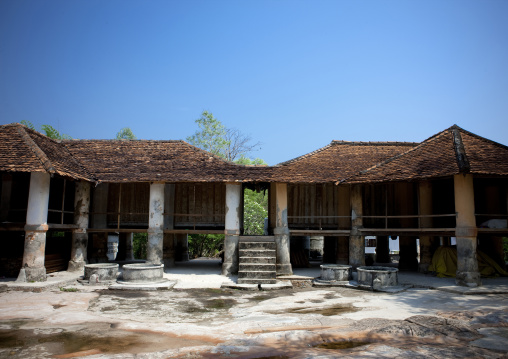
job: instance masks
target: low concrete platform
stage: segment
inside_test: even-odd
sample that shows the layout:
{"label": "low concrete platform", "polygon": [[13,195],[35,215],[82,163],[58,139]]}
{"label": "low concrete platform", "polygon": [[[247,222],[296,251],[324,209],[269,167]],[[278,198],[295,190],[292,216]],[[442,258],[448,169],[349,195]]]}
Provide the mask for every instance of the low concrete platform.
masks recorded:
{"label": "low concrete platform", "polygon": [[[220,259],[210,258],[201,258],[183,262],[177,262],[175,267],[165,268],[163,278],[176,283],[173,288],[178,289],[218,288],[236,285],[237,276],[222,276]],[[508,277],[488,278],[481,278],[482,286],[473,288],[457,286],[454,278],[440,278],[427,274],[411,272],[398,272],[399,285],[438,290],[456,294],[469,295],[504,294],[508,294]],[[82,279],[83,273],[63,271],[49,274],[46,282],[22,283],[16,282],[16,278],[0,278],[0,291],[10,290],[15,291],[28,291],[39,292],[75,284],[81,286],[78,280]],[[320,277],[321,272],[318,264],[308,268],[295,268],[292,275],[276,277],[279,281],[296,283],[302,281],[311,285],[314,280]],[[103,288],[112,283],[97,284]],[[353,280],[355,280],[356,272],[353,272]]]}
{"label": "low concrete platform", "polygon": [[342,287],[351,289],[355,289],[369,291],[389,293],[399,293],[414,287],[412,284],[406,284],[394,286],[389,286],[378,288],[374,288],[370,286],[359,284],[356,280],[346,281],[327,281],[317,278],[312,282],[314,287]]}
{"label": "low concrete platform", "polygon": [[165,280],[157,283],[131,283],[127,282],[111,284],[107,289],[114,290],[119,290],[140,291],[152,291],[167,290],[171,289],[175,286],[177,282],[169,280]]}

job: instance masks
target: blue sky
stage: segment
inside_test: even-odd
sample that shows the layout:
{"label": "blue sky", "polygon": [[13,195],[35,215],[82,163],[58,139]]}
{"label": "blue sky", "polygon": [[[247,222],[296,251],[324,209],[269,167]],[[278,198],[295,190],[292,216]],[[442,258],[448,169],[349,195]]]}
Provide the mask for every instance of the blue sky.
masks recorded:
{"label": "blue sky", "polygon": [[238,129],[262,144],[262,149],[251,154],[273,164],[288,160],[327,145],[332,140],[367,141],[421,141],[455,124],[475,133],[501,143],[508,144],[508,0],[433,0],[269,1],[157,0],[135,1],[1,0],[0,5],[0,124],[29,120],[37,126],[48,124],[75,138],[113,138],[122,127],[130,127],[139,139],[185,139],[197,130],[194,120],[205,110],[212,112],[225,126]]}

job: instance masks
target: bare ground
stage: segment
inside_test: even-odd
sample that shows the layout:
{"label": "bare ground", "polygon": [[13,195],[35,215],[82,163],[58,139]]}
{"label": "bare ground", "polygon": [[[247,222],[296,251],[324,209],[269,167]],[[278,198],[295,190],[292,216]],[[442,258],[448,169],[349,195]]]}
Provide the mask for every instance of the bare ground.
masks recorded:
{"label": "bare ground", "polygon": [[38,293],[13,291],[0,293],[0,358],[222,358],[466,358],[506,358],[508,338],[508,295],[462,295],[433,290],[412,289],[396,294],[385,294],[342,288],[313,288],[301,283],[295,289],[269,292],[213,289],[177,289],[153,292],[131,291],[113,291],[102,288],[77,285]]}

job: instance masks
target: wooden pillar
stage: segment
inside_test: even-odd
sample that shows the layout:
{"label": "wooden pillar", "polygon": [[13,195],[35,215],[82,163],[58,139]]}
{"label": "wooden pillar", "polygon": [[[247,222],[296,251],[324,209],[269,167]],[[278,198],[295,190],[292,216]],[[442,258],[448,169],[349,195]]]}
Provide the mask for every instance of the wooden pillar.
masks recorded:
{"label": "wooden pillar", "polygon": [[276,209],[274,235],[277,251],[276,267],[277,275],[292,275],[292,267],[290,261],[290,240],[288,223],[287,212],[287,183],[277,183],[274,185],[275,193],[275,199]]}
{"label": "wooden pillar", "polygon": [[147,262],[153,264],[163,264],[163,239],[164,235],[163,231],[164,221],[164,190],[165,186],[164,183],[157,183],[150,183],[149,208],[148,239],[147,248]]}
{"label": "wooden pillar", "polygon": [[[418,270],[418,254],[417,250],[416,237],[406,236],[399,236],[399,247],[400,251],[399,270],[416,271]],[[413,188],[412,183],[403,182],[396,185],[396,193],[401,215],[409,215],[414,214],[412,210],[413,208]],[[413,219],[401,219],[401,227],[404,228],[412,227]]]}
{"label": "wooden pillar", "polygon": [[[420,253],[419,272],[426,273],[431,263],[434,252],[436,248],[435,243],[435,238],[430,235],[426,234],[419,237],[420,249]],[[430,181],[423,181],[419,183],[418,191],[419,189],[419,215],[432,215],[432,209],[433,205],[432,200],[432,185]],[[433,227],[433,222],[432,217],[420,217],[420,229],[427,229]]]}
{"label": "wooden pillar", "polygon": [[25,240],[22,267],[17,280],[21,282],[46,281],[45,257],[46,234],[48,229],[47,221],[50,186],[50,174],[45,172],[31,172],[29,195],[25,229]]}
{"label": "wooden pillar", "polygon": [[226,206],[225,229],[224,254],[224,260],[222,268],[222,274],[227,276],[238,273],[239,265],[239,254],[238,245],[240,233],[241,219],[242,207],[241,209],[242,186],[240,183],[230,183],[226,185]]}
{"label": "wooden pillar", "polygon": [[473,287],[480,286],[481,283],[476,251],[477,247],[477,231],[475,215],[473,176],[469,174],[460,174],[454,176],[455,209],[457,214],[456,225],[457,253],[457,263],[456,284],[464,286]]}
{"label": "wooden pillar", "polygon": [[83,181],[76,182],[75,190],[74,211],[74,224],[78,226],[78,228],[73,230],[72,237],[71,258],[68,267],[68,271],[83,271],[87,260],[88,233],[87,232],[89,221],[90,189],[90,183]]}
{"label": "wooden pillar", "polygon": [[365,265],[365,240],[360,231],[363,227],[363,222],[362,189],[361,185],[354,185],[351,189],[351,231],[349,243],[349,264],[354,268]]}
{"label": "wooden pillar", "polygon": [[[170,230],[174,229],[174,219],[175,197],[175,184],[165,184],[164,195],[164,230]],[[175,234],[171,233],[164,233],[163,237],[163,260],[165,268],[169,268],[174,267],[175,263],[175,240],[176,242]]]}
{"label": "wooden pillar", "polygon": [[[350,229],[351,223],[350,218],[340,218],[340,217],[345,216],[350,216],[351,212],[350,193],[350,187],[347,185],[340,185],[337,187],[338,195],[338,214],[339,218],[338,223],[338,229],[343,230]],[[341,236],[337,239],[336,264],[349,264],[349,238],[345,236]]]}

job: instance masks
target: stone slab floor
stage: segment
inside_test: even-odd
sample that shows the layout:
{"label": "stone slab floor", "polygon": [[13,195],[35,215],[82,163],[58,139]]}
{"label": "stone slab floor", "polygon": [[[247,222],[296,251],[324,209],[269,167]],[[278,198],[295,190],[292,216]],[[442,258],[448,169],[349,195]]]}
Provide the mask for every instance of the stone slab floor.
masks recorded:
{"label": "stone slab floor", "polygon": [[293,289],[266,292],[260,291],[250,292],[212,288],[177,288],[167,291],[113,291],[100,286],[85,286],[78,283],[57,287],[50,287],[40,292],[6,290],[0,294],[0,358],[266,358],[508,358],[508,294],[462,294],[422,288],[416,288],[395,294],[377,293],[344,288],[314,288],[300,280]]}

